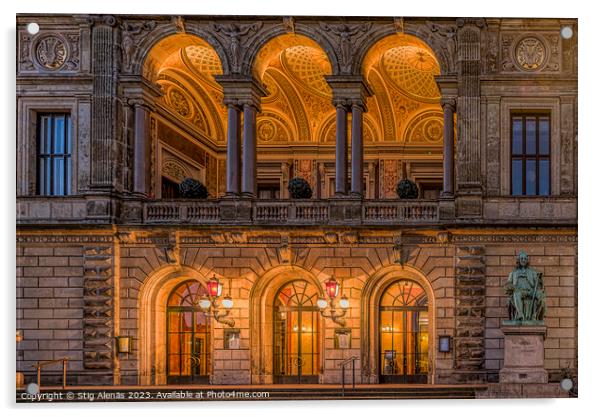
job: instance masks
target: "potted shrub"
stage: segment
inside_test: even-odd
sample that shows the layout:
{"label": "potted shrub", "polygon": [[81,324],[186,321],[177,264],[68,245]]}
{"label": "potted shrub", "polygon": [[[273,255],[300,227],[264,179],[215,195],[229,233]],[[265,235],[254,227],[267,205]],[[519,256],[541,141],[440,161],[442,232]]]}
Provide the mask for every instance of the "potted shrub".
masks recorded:
{"label": "potted shrub", "polygon": [[418,188],[416,184],[412,181],[408,179],[403,179],[398,182],[396,191],[400,199],[414,199],[418,198]]}
{"label": "potted shrub", "polygon": [[297,177],[290,180],[288,184],[288,190],[291,198],[296,199],[308,199],[312,197],[313,192],[309,183],[305,179]]}
{"label": "potted shrub", "polygon": [[208,197],[208,193],[207,188],[203,184],[196,180],[192,178],[185,178],[179,185],[180,196],[183,198],[200,199],[205,199]]}

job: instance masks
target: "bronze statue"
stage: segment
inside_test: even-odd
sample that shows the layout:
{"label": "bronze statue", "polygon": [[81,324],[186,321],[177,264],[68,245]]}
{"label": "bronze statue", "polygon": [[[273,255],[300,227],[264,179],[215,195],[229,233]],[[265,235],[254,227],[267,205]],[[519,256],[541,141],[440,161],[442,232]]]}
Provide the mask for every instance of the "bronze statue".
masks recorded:
{"label": "bronze statue", "polygon": [[506,285],[506,294],[509,295],[508,305],[510,320],[514,322],[542,322],[546,310],[545,295],[543,284],[542,273],[536,271],[529,267],[529,259],[527,254],[522,250],[517,257],[517,266],[509,275]]}

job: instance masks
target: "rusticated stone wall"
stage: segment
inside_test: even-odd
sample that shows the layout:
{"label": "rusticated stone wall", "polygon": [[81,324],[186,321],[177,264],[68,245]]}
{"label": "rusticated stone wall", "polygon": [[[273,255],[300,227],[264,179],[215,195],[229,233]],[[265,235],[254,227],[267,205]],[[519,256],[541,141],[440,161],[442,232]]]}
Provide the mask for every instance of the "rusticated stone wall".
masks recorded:
{"label": "rusticated stone wall", "polygon": [[[321,383],[338,383],[340,376],[339,362],[354,355],[361,359],[355,374],[358,381],[378,383],[378,324],[375,318],[379,289],[392,279],[405,278],[417,280],[429,293],[430,383],[497,382],[497,375],[503,364],[503,337],[499,324],[508,316],[504,286],[521,250],[527,250],[532,267],[543,273],[548,309],[546,319],[545,366],[554,381],[565,366],[575,369],[577,354],[576,236],[568,231],[560,233],[526,232],[474,234],[426,231],[402,235],[377,230],[358,232],[349,229],[307,230],[181,230],[171,232],[121,228],[116,237],[112,232],[79,234],[58,230],[51,235],[20,233],[17,240],[17,329],[23,332],[23,341],[19,344],[17,369],[34,379],[33,365],[37,361],[70,357],[69,383],[90,384],[111,384],[164,383],[165,373],[153,359],[144,363],[144,354],[161,355],[165,339],[149,342],[159,320],[164,320],[164,306],[150,302],[185,278],[203,281],[216,274],[235,302],[231,315],[241,333],[240,349],[224,350],[223,325],[212,322],[212,383],[270,383],[271,373],[271,311],[266,303],[281,284],[292,279],[306,279],[321,287],[331,275],[343,283],[343,293],[349,298],[351,307],[345,319],[352,334],[351,349],[334,349],[335,323],[324,319],[321,330]],[[116,334],[133,337],[132,353],[115,354],[112,339]],[[446,334],[454,337],[451,353],[437,352],[437,336]],[[60,366],[44,374],[44,383],[60,382]]]}

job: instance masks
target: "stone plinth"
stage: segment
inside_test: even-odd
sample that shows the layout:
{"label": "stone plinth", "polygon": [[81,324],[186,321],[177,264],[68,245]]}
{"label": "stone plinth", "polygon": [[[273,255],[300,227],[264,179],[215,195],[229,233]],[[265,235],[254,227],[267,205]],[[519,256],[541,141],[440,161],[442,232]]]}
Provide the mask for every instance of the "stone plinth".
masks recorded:
{"label": "stone plinth", "polygon": [[501,329],[505,336],[504,349],[504,365],[500,372],[500,383],[548,383],[548,374],[544,367],[544,338],[546,333],[546,329],[545,325],[523,325],[503,324]]}

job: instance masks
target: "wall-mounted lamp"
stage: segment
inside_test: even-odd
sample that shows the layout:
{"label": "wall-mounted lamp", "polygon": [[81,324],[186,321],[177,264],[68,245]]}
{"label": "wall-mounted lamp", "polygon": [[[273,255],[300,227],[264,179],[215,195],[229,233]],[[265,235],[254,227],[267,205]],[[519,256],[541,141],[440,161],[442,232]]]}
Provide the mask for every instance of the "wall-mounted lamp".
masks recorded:
{"label": "wall-mounted lamp", "polygon": [[117,349],[118,353],[130,353],[131,351],[131,343],[132,337],[130,336],[116,336],[115,338],[117,342]]}
{"label": "wall-mounted lamp", "polygon": [[447,335],[440,335],[438,341],[438,348],[439,352],[444,353],[449,353],[451,350],[451,336]]}
{"label": "wall-mounted lamp", "polygon": [[203,312],[207,316],[212,316],[217,322],[225,324],[230,327],[234,327],[235,321],[231,319],[226,319],[230,312],[233,306],[233,301],[229,295],[224,296],[221,300],[221,306],[224,310],[220,312],[220,304],[219,300],[221,296],[223,287],[218,278],[214,275],[207,283],[208,296],[204,297],[200,300],[199,305]]}
{"label": "wall-mounted lamp", "polygon": [[[339,293],[339,284],[332,276],[325,284],[326,293],[330,300],[328,302],[325,298],[320,298],[317,300],[317,304],[320,309],[320,312],[322,316],[330,319],[337,324],[343,327],[347,324],[342,317],[345,316],[349,308],[349,301],[346,296],[343,295],[339,300],[338,304],[342,311],[337,313],[337,310],[335,300]],[[329,314],[325,312],[327,307],[330,307]]]}

